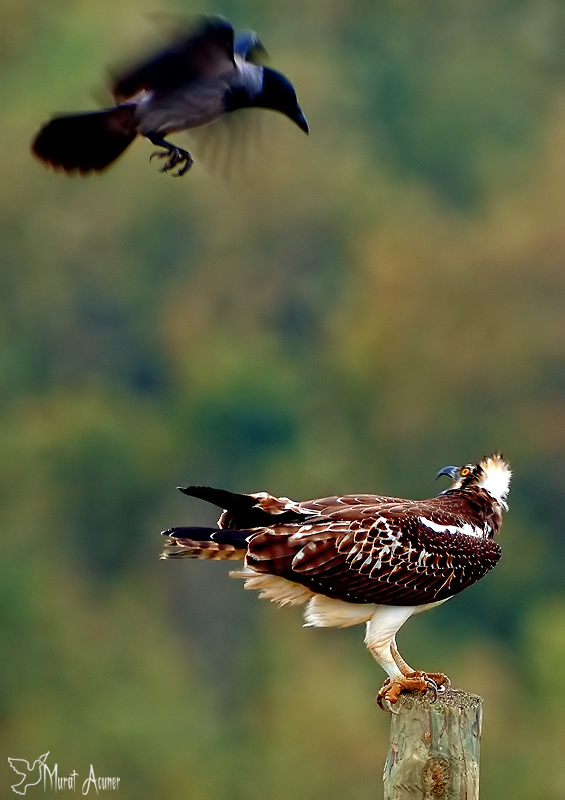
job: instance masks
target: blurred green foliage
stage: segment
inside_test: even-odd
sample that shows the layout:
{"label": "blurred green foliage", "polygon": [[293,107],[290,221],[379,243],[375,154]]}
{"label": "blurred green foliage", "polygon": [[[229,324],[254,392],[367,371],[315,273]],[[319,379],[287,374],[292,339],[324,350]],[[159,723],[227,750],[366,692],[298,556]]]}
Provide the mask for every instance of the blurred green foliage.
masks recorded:
{"label": "blurred green foliage", "polygon": [[0,587],[0,710],[4,797],[14,777],[5,757],[35,758],[48,750],[61,771],[121,776],[120,797],[206,800],[377,797],[389,723],[373,704],[382,676],[362,647],[362,631],[303,630],[299,612],[279,611],[242,592],[220,564],[158,562],[159,530],[173,524],[212,523],[214,512],[175,493],[175,485],[208,482],[240,491],[266,490],[303,499],[344,490],[429,496],[437,468],[502,449],[515,470],[500,567],[477,586],[401,631],[402,652],[418,666],[447,671],[456,684],[486,697],[481,791],[490,799],[559,800],[565,795],[564,751],[565,369],[565,12],[557,0],[458,0],[295,3],[226,0],[213,10],[259,32],[277,67],[293,80],[312,129],[309,141],[279,115],[261,114],[262,139],[241,165],[243,150],[208,149],[209,170],[200,159],[183,181],[160,174],[148,161],[152,146],[141,140],[108,173],[83,179],[50,173],[32,159],[27,146],[37,126],[53,112],[94,108],[104,89],[104,68],[137,51],[156,29],[145,12],[198,12],[186,2],[4,0],[0,14],[0,139],[2,262],[0,277],[0,496],[4,525]]}

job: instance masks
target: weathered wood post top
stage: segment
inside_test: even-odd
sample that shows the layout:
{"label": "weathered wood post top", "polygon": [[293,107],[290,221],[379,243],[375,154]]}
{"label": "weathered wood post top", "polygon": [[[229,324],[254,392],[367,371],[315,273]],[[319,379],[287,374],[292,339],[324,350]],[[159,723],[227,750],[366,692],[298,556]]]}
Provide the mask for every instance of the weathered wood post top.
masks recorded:
{"label": "weathered wood post top", "polygon": [[432,692],[402,694],[393,708],[391,723],[390,747],[384,769],[384,800],[479,800],[479,756],[482,716],[482,697],[455,689],[447,689],[434,700]]}

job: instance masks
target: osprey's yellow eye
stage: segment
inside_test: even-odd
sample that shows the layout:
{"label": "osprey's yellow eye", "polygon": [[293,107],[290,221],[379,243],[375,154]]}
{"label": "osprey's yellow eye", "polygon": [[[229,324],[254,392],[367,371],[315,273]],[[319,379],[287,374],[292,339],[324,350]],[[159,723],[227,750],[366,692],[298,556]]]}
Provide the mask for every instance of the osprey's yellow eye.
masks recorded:
{"label": "osprey's yellow eye", "polygon": [[460,473],[462,477],[465,477],[470,474],[470,470],[468,467],[464,467],[461,471]]}

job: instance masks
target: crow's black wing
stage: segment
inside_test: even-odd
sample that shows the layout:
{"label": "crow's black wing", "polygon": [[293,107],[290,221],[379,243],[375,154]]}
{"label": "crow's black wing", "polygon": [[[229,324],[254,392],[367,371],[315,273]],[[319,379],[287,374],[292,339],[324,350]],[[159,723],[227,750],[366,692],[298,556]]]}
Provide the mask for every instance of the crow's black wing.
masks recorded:
{"label": "crow's black wing", "polygon": [[235,69],[234,52],[234,33],[231,25],[225,18],[218,16],[203,17],[196,26],[172,43],[170,47],[144,62],[125,74],[116,78],[112,90],[114,97],[118,100],[129,98],[143,90],[169,91],[206,77],[213,78]]}

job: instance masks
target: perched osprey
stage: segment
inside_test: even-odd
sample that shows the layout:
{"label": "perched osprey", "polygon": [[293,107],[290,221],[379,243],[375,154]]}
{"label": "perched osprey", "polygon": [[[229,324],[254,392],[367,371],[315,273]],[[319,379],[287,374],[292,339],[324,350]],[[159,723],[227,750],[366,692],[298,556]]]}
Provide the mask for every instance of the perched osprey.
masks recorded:
{"label": "perched osprey", "polygon": [[413,670],[400,656],[395,639],[396,633],[411,615],[437,606],[483,577],[498,561],[502,552],[494,537],[501,527],[511,476],[510,467],[499,453],[471,465],[444,467],[437,475],[449,475],[453,485],[434,498],[419,501],[367,494],[336,496],[301,503],[263,493],[247,495],[201,486],[179,487],[183,493],[212,503],[224,509],[216,528],[174,527],[162,533],[169,537],[161,558],[184,557],[244,561],[244,569],[230,574],[245,579],[245,588],[259,590],[262,596],[282,605],[306,604],[305,625],[345,627],[366,622],[365,646],[388,675],[377,697],[379,705],[395,703],[402,691],[433,689],[450,684],[446,675]]}

